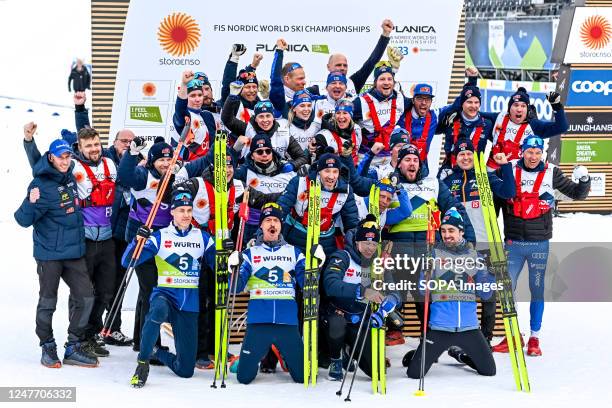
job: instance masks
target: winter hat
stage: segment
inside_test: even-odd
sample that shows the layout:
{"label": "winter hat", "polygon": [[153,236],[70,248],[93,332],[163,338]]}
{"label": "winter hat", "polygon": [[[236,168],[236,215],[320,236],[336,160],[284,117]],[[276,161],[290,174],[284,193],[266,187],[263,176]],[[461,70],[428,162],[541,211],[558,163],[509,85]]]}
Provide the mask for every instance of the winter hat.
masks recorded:
{"label": "winter hat", "polygon": [[454,147],[453,152],[454,155],[458,155],[461,152],[465,151],[469,151],[474,152],[474,147],[472,142],[469,138],[463,137],[462,139],[461,134],[460,136]]}
{"label": "winter hat", "polygon": [[396,189],[391,183],[391,182],[388,178],[384,178],[376,182],[376,186],[381,190],[379,191],[385,191],[390,193],[393,194],[395,193]]}
{"label": "winter hat", "polygon": [[340,169],[341,165],[339,156],[333,153],[325,152],[327,153],[322,154],[317,162],[317,172],[318,172],[326,168],[335,168]]}
{"label": "winter hat", "polygon": [[476,97],[480,102],[481,100],[481,94],[479,88],[475,86],[465,86],[462,91],[460,95],[460,105],[464,105],[465,101],[472,97]]}
{"label": "winter hat", "polygon": [[342,84],[347,85],[347,79],[345,75],[341,72],[335,71],[334,72],[330,72],[327,77],[326,86],[327,86],[332,82],[338,81],[344,83]]}
{"label": "winter hat", "polygon": [[172,199],[171,208],[174,209],[178,207],[185,206],[193,207],[193,197],[191,193],[187,188],[182,186],[178,186],[172,193]]}
{"label": "winter hat", "polygon": [[202,86],[206,85],[211,86],[208,76],[203,72],[196,72],[194,75],[194,79],[200,80],[202,82]]}
{"label": "winter hat", "polygon": [[245,84],[251,83],[258,84],[258,80],[255,72],[253,71],[248,71],[244,69],[241,69],[237,77],[237,81],[239,81]]}
{"label": "winter hat", "polygon": [[536,135],[530,135],[524,140],[522,145],[521,146],[521,151],[524,151],[529,148],[538,148],[543,151],[544,147],[544,142],[542,138]]}
{"label": "winter hat", "polygon": [[515,93],[510,97],[508,104],[508,111],[509,111],[512,105],[516,102],[524,102],[528,107],[530,103],[530,99],[528,94],[525,88],[523,87],[519,87]]}
{"label": "winter hat", "polygon": [[443,218],[442,217],[441,225],[452,225],[463,231],[464,229],[464,222],[462,217],[455,207],[451,207],[450,209],[446,211]]}
{"label": "winter hat", "polygon": [[259,221],[259,225],[263,224],[264,219],[268,217],[277,217],[282,223],[283,218],[283,214],[281,209],[279,205],[275,203],[267,203],[262,208]]}
{"label": "winter hat", "polygon": [[392,67],[389,62],[385,61],[380,61],[377,65],[374,70],[374,82],[376,82],[379,76],[385,73],[390,73],[394,78],[394,73]]}
{"label": "winter hat", "polygon": [[270,138],[267,134],[263,133],[258,133],[251,139],[250,148],[250,152],[252,153],[256,150],[262,148],[266,148],[273,149],[272,144]]}
{"label": "winter hat", "polygon": [[272,103],[268,100],[264,101],[260,101],[255,104],[254,111],[255,116],[256,116],[262,113],[269,113],[274,114],[274,109]]}
{"label": "winter hat", "polygon": [[157,160],[161,158],[170,158],[174,155],[174,150],[172,146],[165,142],[163,137],[157,137],[154,142],[154,143],[149,150],[147,160],[149,164],[153,164]]}
{"label": "winter hat", "polygon": [[415,145],[411,144],[407,144],[400,149],[398,153],[398,157],[397,162],[398,166],[401,161],[402,161],[404,157],[410,154],[415,155],[420,161],[420,156],[418,148]]}
{"label": "winter hat", "polygon": [[308,102],[312,102],[312,98],[310,94],[307,90],[300,90],[295,92],[293,97],[291,106],[294,107],[298,106],[299,104]]}
{"label": "winter hat", "polygon": [[423,83],[421,83],[415,85],[413,93],[413,96],[421,95],[434,97],[433,93],[433,89],[431,85]]}
{"label": "winter hat", "polygon": [[68,152],[73,155],[73,149],[72,151],[71,146],[66,140],[62,139],[56,139],[50,144],[49,149],[49,153],[50,153],[57,157],[60,157],[63,153]]}
{"label": "winter hat", "polygon": [[203,86],[203,82],[201,80],[197,79],[193,79],[187,83],[187,92],[188,94],[192,92],[197,90],[202,91]]}
{"label": "winter hat", "polygon": [[61,138],[67,142],[71,145],[72,145],[77,142],[77,136],[76,132],[72,132],[67,129],[62,129],[61,132]]}
{"label": "winter hat", "polygon": [[403,143],[407,144],[410,143],[410,136],[407,130],[403,128],[399,127],[396,127],[391,134],[389,144],[391,149],[393,149],[393,147],[399,143]]}
{"label": "winter hat", "polygon": [[335,108],[335,112],[343,111],[349,113],[352,118],[353,114],[354,105],[351,100],[346,98],[342,98],[336,102]]}
{"label": "winter hat", "polygon": [[364,241],[369,241],[378,242],[380,239],[380,232],[376,218],[373,214],[368,214],[358,225],[356,229],[355,238],[355,242]]}

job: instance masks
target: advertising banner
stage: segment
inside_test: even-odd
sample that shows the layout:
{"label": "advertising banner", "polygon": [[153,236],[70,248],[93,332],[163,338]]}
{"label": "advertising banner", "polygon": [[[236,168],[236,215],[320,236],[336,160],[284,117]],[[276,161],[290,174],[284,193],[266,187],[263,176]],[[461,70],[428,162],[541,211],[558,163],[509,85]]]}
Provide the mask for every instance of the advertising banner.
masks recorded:
{"label": "advertising banner", "polygon": [[612,112],[599,112],[589,111],[585,112],[567,111],[566,113],[569,125],[569,130],[564,134],[569,135],[608,135],[612,136]]}
{"label": "advertising banner", "polygon": [[563,163],[612,163],[612,140],[562,140],[561,161]]}
{"label": "advertising banner", "polygon": [[570,107],[577,107],[581,106],[590,107],[601,107],[612,106],[612,70],[608,69],[576,69],[572,69],[570,73],[570,77],[568,93],[566,105]]}
{"label": "advertising banner", "polygon": [[247,52],[239,61],[239,69],[249,64],[255,52],[263,53],[264,59],[256,71],[260,79],[269,78],[277,38],[283,38],[289,43],[289,50],[285,52],[284,62],[297,61],[304,67],[308,84],[324,84],[328,72],[326,66],[331,53],[343,53],[348,57],[349,75],[359,69],[369,56],[382,33],[381,22],[392,15],[395,28],[391,35],[390,44],[398,47],[405,56],[396,78],[406,91],[416,82],[428,82],[434,87],[434,106],[440,107],[446,104],[463,1],[459,0],[433,0],[411,4],[409,8],[403,0],[389,0],[384,7],[375,7],[365,2],[360,6],[353,3],[342,12],[328,12],[330,5],[328,1],[314,0],[302,5],[297,3],[283,13],[280,3],[270,0],[260,0],[246,12],[234,4],[210,2],[205,5],[193,1],[131,0],[129,7],[121,48],[113,102],[110,135],[124,127],[129,127],[138,135],[153,137],[163,134],[167,139],[173,131],[172,118],[177,90],[182,72],[186,69],[205,72],[210,79],[215,99],[220,99],[222,73],[233,43],[246,44]]}
{"label": "advertising banner", "polygon": [[569,64],[612,64],[612,7],[576,7],[565,54],[564,63]]}

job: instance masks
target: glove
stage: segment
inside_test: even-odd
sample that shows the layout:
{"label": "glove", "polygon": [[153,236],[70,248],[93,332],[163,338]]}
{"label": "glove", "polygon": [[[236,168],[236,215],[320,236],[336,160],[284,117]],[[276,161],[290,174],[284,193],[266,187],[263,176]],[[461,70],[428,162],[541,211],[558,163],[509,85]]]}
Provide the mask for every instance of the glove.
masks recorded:
{"label": "glove", "polygon": [[235,81],[230,83],[230,95],[234,96],[238,96],[240,93],[244,85],[241,81]]}
{"label": "glove", "polygon": [[230,251],[232,251],[234,248],[234,242],[229,238],[227,238],[222,240],[222,246],[223,250]]}
{"label": "glove", "polygon": [[349,141],[344,141],[342,144],[342,150],[343,148],[341,155],[344,157],[351,157],[353,150],[353,146],[351,142]]}
{"label": "glove", "polygon": [[243,44],[233,44],[229,59],[231,62],[238,63],[239,61],[239,57],[245,53],[246,51],[246,46]]}
{"label": "glove", "polygon": [[182,168],[182,164],[178,162],[176,162],[172,168],[172,170],[171,168],[172,174],[176,175],[181,169]]}
{"label": "glove", "polygon": [[318,260],[320,265],[321,264],[325,263],[326,257],[323,247],[321,244],[316,244],[311,247],[311,252],[312,256]]}
{"label": "glove", "polygon": [[391,46],[387,46],[387,54],[389,62],[390,63],[392,67],[394,72],[397,72],[399,69],[401,60],[405,57],[404,56],[399,49],[399,48]]}
{"label": "glove", "polygon": [[265,79],[263,79],[258,82],[258,92],[260,96],[261,99],[266,100],[269,98],[270,90],[270,84],[269,80]]}
{"label": "glove", "polygon": [[553,91],[548,94],[546,98],[555,112],[558,111],[563,108],[563,106],[561,102],[561,95],[557,92]]}
{"label": "glove", "polygon": [[358,287],[357,295],[357,299],[360,300],[365,298],[367,300],[371,302],[377,303],[381,303],[384,299],[383,295],[379,292],[371,288],[365,288],[365,289],[361,286]]}
{"label": "glove", "polygon": [[390,182],[392,186],[392,187],[397,188],[397,187],[399,180],[398,174],[395,172],[390,175]]}
{"label": "glove", "polygon": [[527,115],[528,120],[531,120],[538,119],[537,115],[537,111],[534,105],[529,105]]}
{"label": "glove", "polygon": [[281,173],[287,173],[295,171],[294,165],[291,163],[288,162],[284,164],[281,170]]}
{"label": "glove", "polygon": [[441,168],[438,179],[443,180],[447,177],[450,176],[453,172],[453,170],[449,168],[445,168],[447,169],[442,169]]}
{"label": "glove", "polygon": [[372,314],[370,320],[371,326],[375,328],[379,328],[383,326],[386,318],[390,313],[394,311],[397,304],[396,297],[386,296],[383,300],[379,306],[378,310]]}
{"label": "glove", "polygon": [[138,136],[134,138],[130,144],[130,154],[133,155],[139,155],[142,150],[146,147],[146,142],[144,138],[139,136]]}
{"label": "glove", "polygon": [[229,255],[228,260],[228,264],[230,268],[237,267],[240,263],[240,254],[238,251],[234,251]]}
{"label": "glove", "polygon": [[588,169],[584,166],[580,165],[575,167],[572,174],[572,178],[581,182],[586,182],[589,180],[589,176]]}
{"label": "glove", "polygon": [[152,232],[150,228],[145,225],[141,225],[138,229],[137,232],[136,237],[139,238],[146,240],[149,238]]}
{"label": "glove", "polygon": [[455,111],[448,115],[447,116],[445,122],[445,126],[447,127],[451,127],[453,124],[455,117],[457,116],[457,112]]}

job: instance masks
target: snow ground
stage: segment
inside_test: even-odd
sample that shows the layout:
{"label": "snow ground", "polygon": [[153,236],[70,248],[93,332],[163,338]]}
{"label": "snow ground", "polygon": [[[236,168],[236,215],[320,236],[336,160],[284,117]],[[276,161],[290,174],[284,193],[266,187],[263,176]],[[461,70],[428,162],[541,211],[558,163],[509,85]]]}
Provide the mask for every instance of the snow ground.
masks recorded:
{"label": "snow ground", "polygon": [[[210,390],[212,371],[197,371],[192,379],[180,379],[164,367],[153,367],[146,388],[135,390],[128,385],[135,366],[136,354],[130,348],[110,347],[111,356],[101,360],[100,368],[93,369],[65,367],[58,370],[46,369],[39,364],[40,351],[34,329],[34,320],[37,297],[37,278],[31,252],[31,231],[18,227],[12,216],[23,198],[31,176],[22,146],[22,125],[31,119],[39,123],[37,139],[42,150],[58,135],[61,128],[74,128],[71,109],[0,99],[0,131],[3,135],[4,150],[8,153],[0,165],[0,182],[7,196],[0,203],[0,235],[5,277],[0,289],[1,322],[6,332],[0,339],[0,386],[77,386],[77,406],[95,406],[103,402],[119,406],[139,405],[146,401],[149,406],[230,403],[240,405],[264,404],[268,407],[292,405],[296,407],[322,405],[347,406],[335,393],[340,384],[327,380],[324,370],[320,371],[319,383],[315,389],[305,390],[301,384],[291,383],[289,375],[281,372],[271,375],[260,374],[253,384],[246,386],[237,384],[234,374],[230,375],[227,389]],[[425,378],[427,397],[413,397],[419,381],[407,379],[400,360],[406,351],[417,346],[417,339],[408,339],[407,345],[387,348],[393,365],[388,372],[388,394],[384,397],[371,395],[370,381],[362,373],[357,376],[352,396],[352,406],[369,406],[373,404],[408,405],[413,407],[449,404],[460,408],[485,405],[524,407],[570,407],[580,403],[584,406],[595,406],[612,400],[608,374],[612,361],[608,339],[612,338],[612,326],[605,323],[612,312],[612,303],[547,303],[541,340],[544,354],[541,358],[527,358],[532,390],[531,395],[515,391],[508,355],[496,355],[497,375],[489,378],[477,376],[470,370],[459,366],[450,357],[443,355]],[[612,216],[573,214],[555,220],[555,241],[577,240],[577,231],[589,232],[589,241],[608,240],[607,234],[612,228]],[[67,288],[62,284],[54,324],[58,344],[65,340],[67,324]],[[528,327],[528,304],[519,304],[520,323],[524,332]],[[124,332],[131,334],[133,312],[124,312]],[[165,338],[165,344],[171,344],[171,339]],[[57,111],[61,116],[50,116]],[[31,106],[33,113],[25,112]]]}

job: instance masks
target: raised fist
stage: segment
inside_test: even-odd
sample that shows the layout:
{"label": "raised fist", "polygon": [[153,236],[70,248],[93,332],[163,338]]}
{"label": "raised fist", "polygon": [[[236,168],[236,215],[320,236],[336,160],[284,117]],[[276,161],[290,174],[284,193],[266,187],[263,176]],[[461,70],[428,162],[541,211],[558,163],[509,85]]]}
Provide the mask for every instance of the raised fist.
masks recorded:
{"label": "raised fist", "polygon": [[24,125],[24,138],[27,142],[31,142],[33,139],[34,133],[36,132],[37,128],[37,124],[33,122],[30,122]]}
{"label": "raised fist", "polygon": [[260,64],[263,59],[263,55],[260,53],[255,53],[252,60],[251,65],[253,68],[257,68]]}
{"label": "raised fist", "polygon": [[284,51],[288,48],[288,44],[283,38],[279,38],[276,42],[276,48]]}
{"label": "raised fist", "polygon": [[394,27],[394,26],[393,22],[389,19],[385,19],[381,24],[381,27],[383,31],[383,33],[382,35],[386,37],[389,37]]}
{"label": "raised fist", "polygon": [[195,76],[194,72],[190,70],[187,70],[182,73],[182,78],[181,78],[183,85],[185,85],[186,86],[189,82],[195,78]]}
{"label": "raised fist", "polygon": [[29,195],[29,199],[30,203],[34,204],[40,197],[40,193],[39,188],[35,187],[36,188],[31,189]]}

